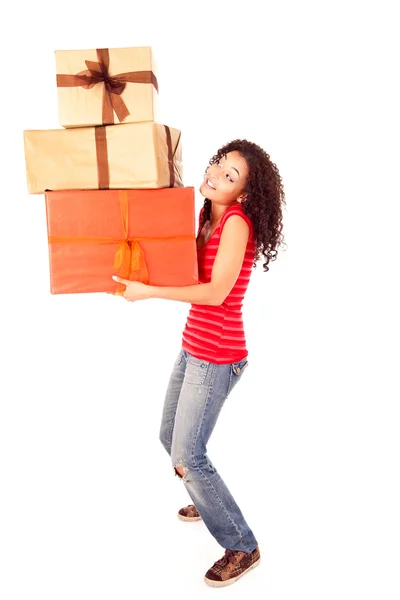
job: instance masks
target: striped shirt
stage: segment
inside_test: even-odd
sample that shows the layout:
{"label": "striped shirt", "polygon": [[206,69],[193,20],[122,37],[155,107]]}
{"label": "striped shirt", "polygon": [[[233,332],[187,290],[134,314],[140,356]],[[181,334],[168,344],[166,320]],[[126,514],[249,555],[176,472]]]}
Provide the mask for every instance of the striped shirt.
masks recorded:
{"label": "striped shirt", "polygon": [[[256,247],[256,242],[253,237],[254,232],[251,220],[244,212],[242,205],[238,202],[234,202],[223,214],[219,224],[205,245],[197,249],[199,278],[199,284],[211,282],[212,268],[217,252],[223,227],[229,217],[233,215],[241,215],[249,225],[250,233],[245,254],[240,273],[232,289],[221,305],[216,306],[208,305],[192,304],[187,319],[182,338],[182,347],[195,357],[218,364],[227,364],[240,361],[248,355],[242,316],[242,304],[252,271]],[[200,221],[202,213],[203,207],[200,212]],[[199,223],[198,235],[201,229]]]}

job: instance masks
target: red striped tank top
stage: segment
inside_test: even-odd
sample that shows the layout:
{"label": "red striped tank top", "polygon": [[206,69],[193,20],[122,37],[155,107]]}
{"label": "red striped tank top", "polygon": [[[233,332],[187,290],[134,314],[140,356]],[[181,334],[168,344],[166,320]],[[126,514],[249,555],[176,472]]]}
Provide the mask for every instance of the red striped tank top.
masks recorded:
{"label": "red striped tank top", "polygon": [[[238,202],[234,202],[223,214],[219,224],[205,245],[197,249],[199,279],[199,283],[209,283],[211,279],[212,268],[216,256],[223,227],[229,217],[233,215],[239,215],[245,219],[251,229],[241,270],[234,286],[221,305],[217,306],[192,304],[187,319],[182,338],[182,348],[194,356],[218,364],[226,364],[240,361],[248,355],[242,315],[242,304],[252,271],[257,241],[253,238],[254,232],[251,220],[244,212],[242,205]],[[200,212],[200,221],[202,213],[203,207]],[[199,223],[198,234],[200,230]]]}

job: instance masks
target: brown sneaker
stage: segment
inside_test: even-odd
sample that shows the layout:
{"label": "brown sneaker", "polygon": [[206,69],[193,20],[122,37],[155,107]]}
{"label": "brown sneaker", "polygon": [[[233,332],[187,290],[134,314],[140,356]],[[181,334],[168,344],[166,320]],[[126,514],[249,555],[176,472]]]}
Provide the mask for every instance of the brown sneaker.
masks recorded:
{"label": "brown sneaker", "polygon": [[181,520],[186,521],[196,521],[201,520],[201,517],[193,504],[192,504],[180,509],[178,513],[178,516]]}
{"label": "brown sneaker", "polygon": [[208,570],[204,578],[205,582],[211,586],[218,587],[226,586],[235,582],[246,573],[255,567],[260,563],[260,552],[258,547],[251,553],[247,553],[240,551],[236,551],[227,549],[224,556],[221,560],[216,561],[212,567]]}

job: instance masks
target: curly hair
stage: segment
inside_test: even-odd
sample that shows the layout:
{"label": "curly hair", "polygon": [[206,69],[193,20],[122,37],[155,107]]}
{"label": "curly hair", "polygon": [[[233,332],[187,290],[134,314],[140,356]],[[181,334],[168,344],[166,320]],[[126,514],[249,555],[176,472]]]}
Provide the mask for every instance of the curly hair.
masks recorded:
{"label": "curly hair", "polygon": [[[263,264],[264,272],[269,270],[268,263],[277,259],[277,249],[279,245],[285,245],[282,229],[282,209],[285,202],[284,187],[277,166],[270,160],[270,156],[259,146],[246,140],[236,139],[221,147],[209,161],[209,165],[216,163],[229,152],[238,151],[245,160],[248,166],[248,176],[244,192],[248,196],[242,204],[244,213],[249,216],[253,224],[256,241],[256,249],[253,267],[255,267],[262,253],[265,259]],[[205,198],[203,211],[200,225],[211,219],[211,200]]]}

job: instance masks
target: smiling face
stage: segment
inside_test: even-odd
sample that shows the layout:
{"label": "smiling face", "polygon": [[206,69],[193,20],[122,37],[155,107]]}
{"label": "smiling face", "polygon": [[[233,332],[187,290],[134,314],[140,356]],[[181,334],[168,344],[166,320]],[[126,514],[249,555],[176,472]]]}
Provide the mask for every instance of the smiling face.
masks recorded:
{"label": "smiling face", "polygon": [[248,166],[246,161],[237,150],[228,153],[217,162],[208,167],[202,183],[199,190],[202,195],[212,201],[213,204],[227,206],[239,199],[245,199],[244,189],[246,184],[248,173]]}

